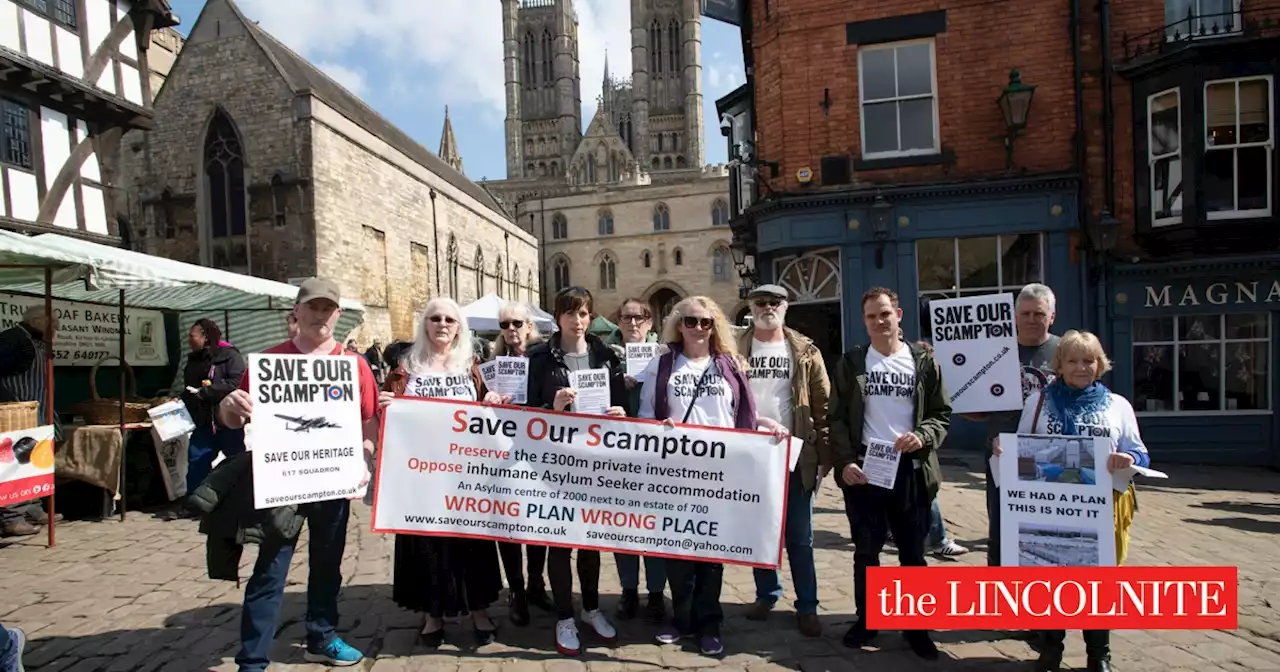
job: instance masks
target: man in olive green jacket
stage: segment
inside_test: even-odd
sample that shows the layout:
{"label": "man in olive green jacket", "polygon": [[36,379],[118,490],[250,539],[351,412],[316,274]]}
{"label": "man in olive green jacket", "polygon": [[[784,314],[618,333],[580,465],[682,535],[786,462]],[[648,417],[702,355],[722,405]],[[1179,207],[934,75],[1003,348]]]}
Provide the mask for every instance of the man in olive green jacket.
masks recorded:
{"label": "man in olive green jacket", "polygon": [[[896,293],[878,286],[865,292],[862,303],[863,319],[872,343],[869,348],[855,347],[843,356],[836,369],[836,388],[830,411],[832,453],[837,482],[843,491],[855,549],[855,599],[859,618],[844,637],[844,644],[857,649],[870,641],[877,633],[867,628],[867,567],[879,566],[887,531],[892,532],[902,566],[925,566],[925,546],[931,502],[940,488],[940,469],[936,454],[948,432],[951,410],[939,367],[927,349],[902,342],[900,328],[902,313]],[[911,649],[922,658],[936,659],[939,653],[926,630],[904,632]]]}
{"label": "man in olive green jacket", "polygon": [[[830,386],[822,355],[811,339],[785,326],[788,291],[779,285],[766,284],[753,289],[747,296],[753,316],[752,326],[738,334],[738,352],[750,360],[748,375],[758,414],[782,424],[804,442],[796,467],[789,480],[784,537],[796,595],[795,605],[799,629],[805,636],[818,637],[822,635],[822,625],[817,615],[817,577],[812,546],[812,523],[814,492],[822,477],[832,467],[827,420]],[[755,569],[756,601],[747,611],[747,619],[763,621],[782,594],[783,587],[777,570]]]}

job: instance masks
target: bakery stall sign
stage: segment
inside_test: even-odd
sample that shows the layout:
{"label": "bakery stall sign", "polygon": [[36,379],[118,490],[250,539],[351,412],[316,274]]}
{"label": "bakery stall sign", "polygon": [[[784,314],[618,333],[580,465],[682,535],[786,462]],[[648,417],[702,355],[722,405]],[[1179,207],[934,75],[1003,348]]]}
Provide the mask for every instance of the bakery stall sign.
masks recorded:
{"label": "bakery stall sign", "polygon": [[[85,303],[54,300],[53,304],[56,326],[53,343],[54,366],[92,366],[104,357],[118,356],[120,348],[120,314],[118,308]],[[126,361],[132,366],[164,366],[169,364],[163,315],[160,311],[127,308],[124,317]],[[0,293],[0,332],[18,326],[29,307],[44,305],[44,298],[4,293]]]}

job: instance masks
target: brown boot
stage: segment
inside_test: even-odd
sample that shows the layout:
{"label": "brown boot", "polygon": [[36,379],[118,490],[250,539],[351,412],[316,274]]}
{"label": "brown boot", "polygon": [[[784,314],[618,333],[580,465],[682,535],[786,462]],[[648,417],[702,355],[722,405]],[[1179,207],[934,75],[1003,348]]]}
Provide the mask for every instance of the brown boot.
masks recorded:
{"label": "brown boot", "polygon": [[797,614],[798,628],[802,635],[812,638],[821,637],[823,630],[822,623],[816,614]]}
{"label": "brown boot", "polygon": [[763,604],[758,602],[754,602],[746,610],[745,616],[748,620],[757,621],[766,621],[772,608],[772,605]]}
{"label": "brown boot", "polygon": [[24,520],[21,520],[4,525],[0,530],[0,537],[15,537],[30,536],[39,532],[40,528]]}

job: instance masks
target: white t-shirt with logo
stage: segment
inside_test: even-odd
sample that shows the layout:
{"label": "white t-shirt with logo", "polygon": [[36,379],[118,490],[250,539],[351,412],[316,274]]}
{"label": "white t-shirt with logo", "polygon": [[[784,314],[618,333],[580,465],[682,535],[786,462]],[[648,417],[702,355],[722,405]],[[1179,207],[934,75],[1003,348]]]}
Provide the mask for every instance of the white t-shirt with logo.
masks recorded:
{"label": "white t-shirt with logo", "polygon": [[[732,428],[735,424],[732,389],[729,383],[717,368],[712,367],[713,357],[691,360],[682,354],[675,358],[667,386],[668,417],[675,422],[681,423],[692,400],[694,406],[685,424],[713,427]],[[658,376],[657,371],[661,357],[655,357],[646,368],[640,398],[638,417],[654,419],[655,388]],[[701,380],[701,387],[694,402],[694,396]]]}
{"label": "white t-shirt with logo", "polygon": [[747,373],[755,401],[758,416],[768,418],[777,422],[787,429],[792,429],[792,414],[791,383],[792,366],[789,346],[785,340],[770,342],[763,342],[753,338],[750,353],[750,367]]}
{"label": "white t-shirt with logo", "polygon": [[909,348],[904,344],[892,355],[884,356],[873,347],[868,347],[866,357],[866,389],[864,399],[864,418],[863,437],[893,443],[900,435],[915,430],[915,394],[916,374],[915,363]]}

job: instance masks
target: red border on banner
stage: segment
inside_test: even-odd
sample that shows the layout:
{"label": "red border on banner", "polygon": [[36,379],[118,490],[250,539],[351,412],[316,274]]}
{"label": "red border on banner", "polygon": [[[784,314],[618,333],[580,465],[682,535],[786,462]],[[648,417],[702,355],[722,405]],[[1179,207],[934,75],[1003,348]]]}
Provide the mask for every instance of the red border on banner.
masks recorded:
{"label": "red border on banner", "polygon": [[[0,483],[0,506],[7,506],[21,503],[50,496],[54,491],[54,473],[36,475]],[[18,494],[24,489],[30,491],[25,496]]]}
{"label": "red border on banner", "polygon": [[[560,543],[520,541],[511,537],[450,532],[430,532],[377,527],[378,492],[383,480],[375,476],[381,472],[385,431],[386,413],[379,409],[379,432],[374,484],[374,493],[370,530],[375,533],[488,540],[615,553],[643,554],[647,556],[680,560],[708,561],[705,556],[673,554]],[[652,419],[604,416],[546,409],[537,409],[524,406],[493,404],[463,400],[441,399],[396,395],[394,399],[457,406],[466,406],[512,410],[528,413],[548,414],[595,420],[604,419],[615,422],[628,422],[638,424],[663,425],[662,421]],[[790,469],[784,469],[782,488],[783,498],[782,504],[783,520],[780,531],[777,561],[772,565],[735,560],[714,559],[722,564],[737,565],[755,568],[776,569],[780,566],[785,539],[785,515],[788,505]],[[731,428],[710,427],[679,423],[674,423],[676,427],[687,427],[707,431],[772,436],[769,432]],[[785,465],[790,466],[791,445],[788,441]]]}

